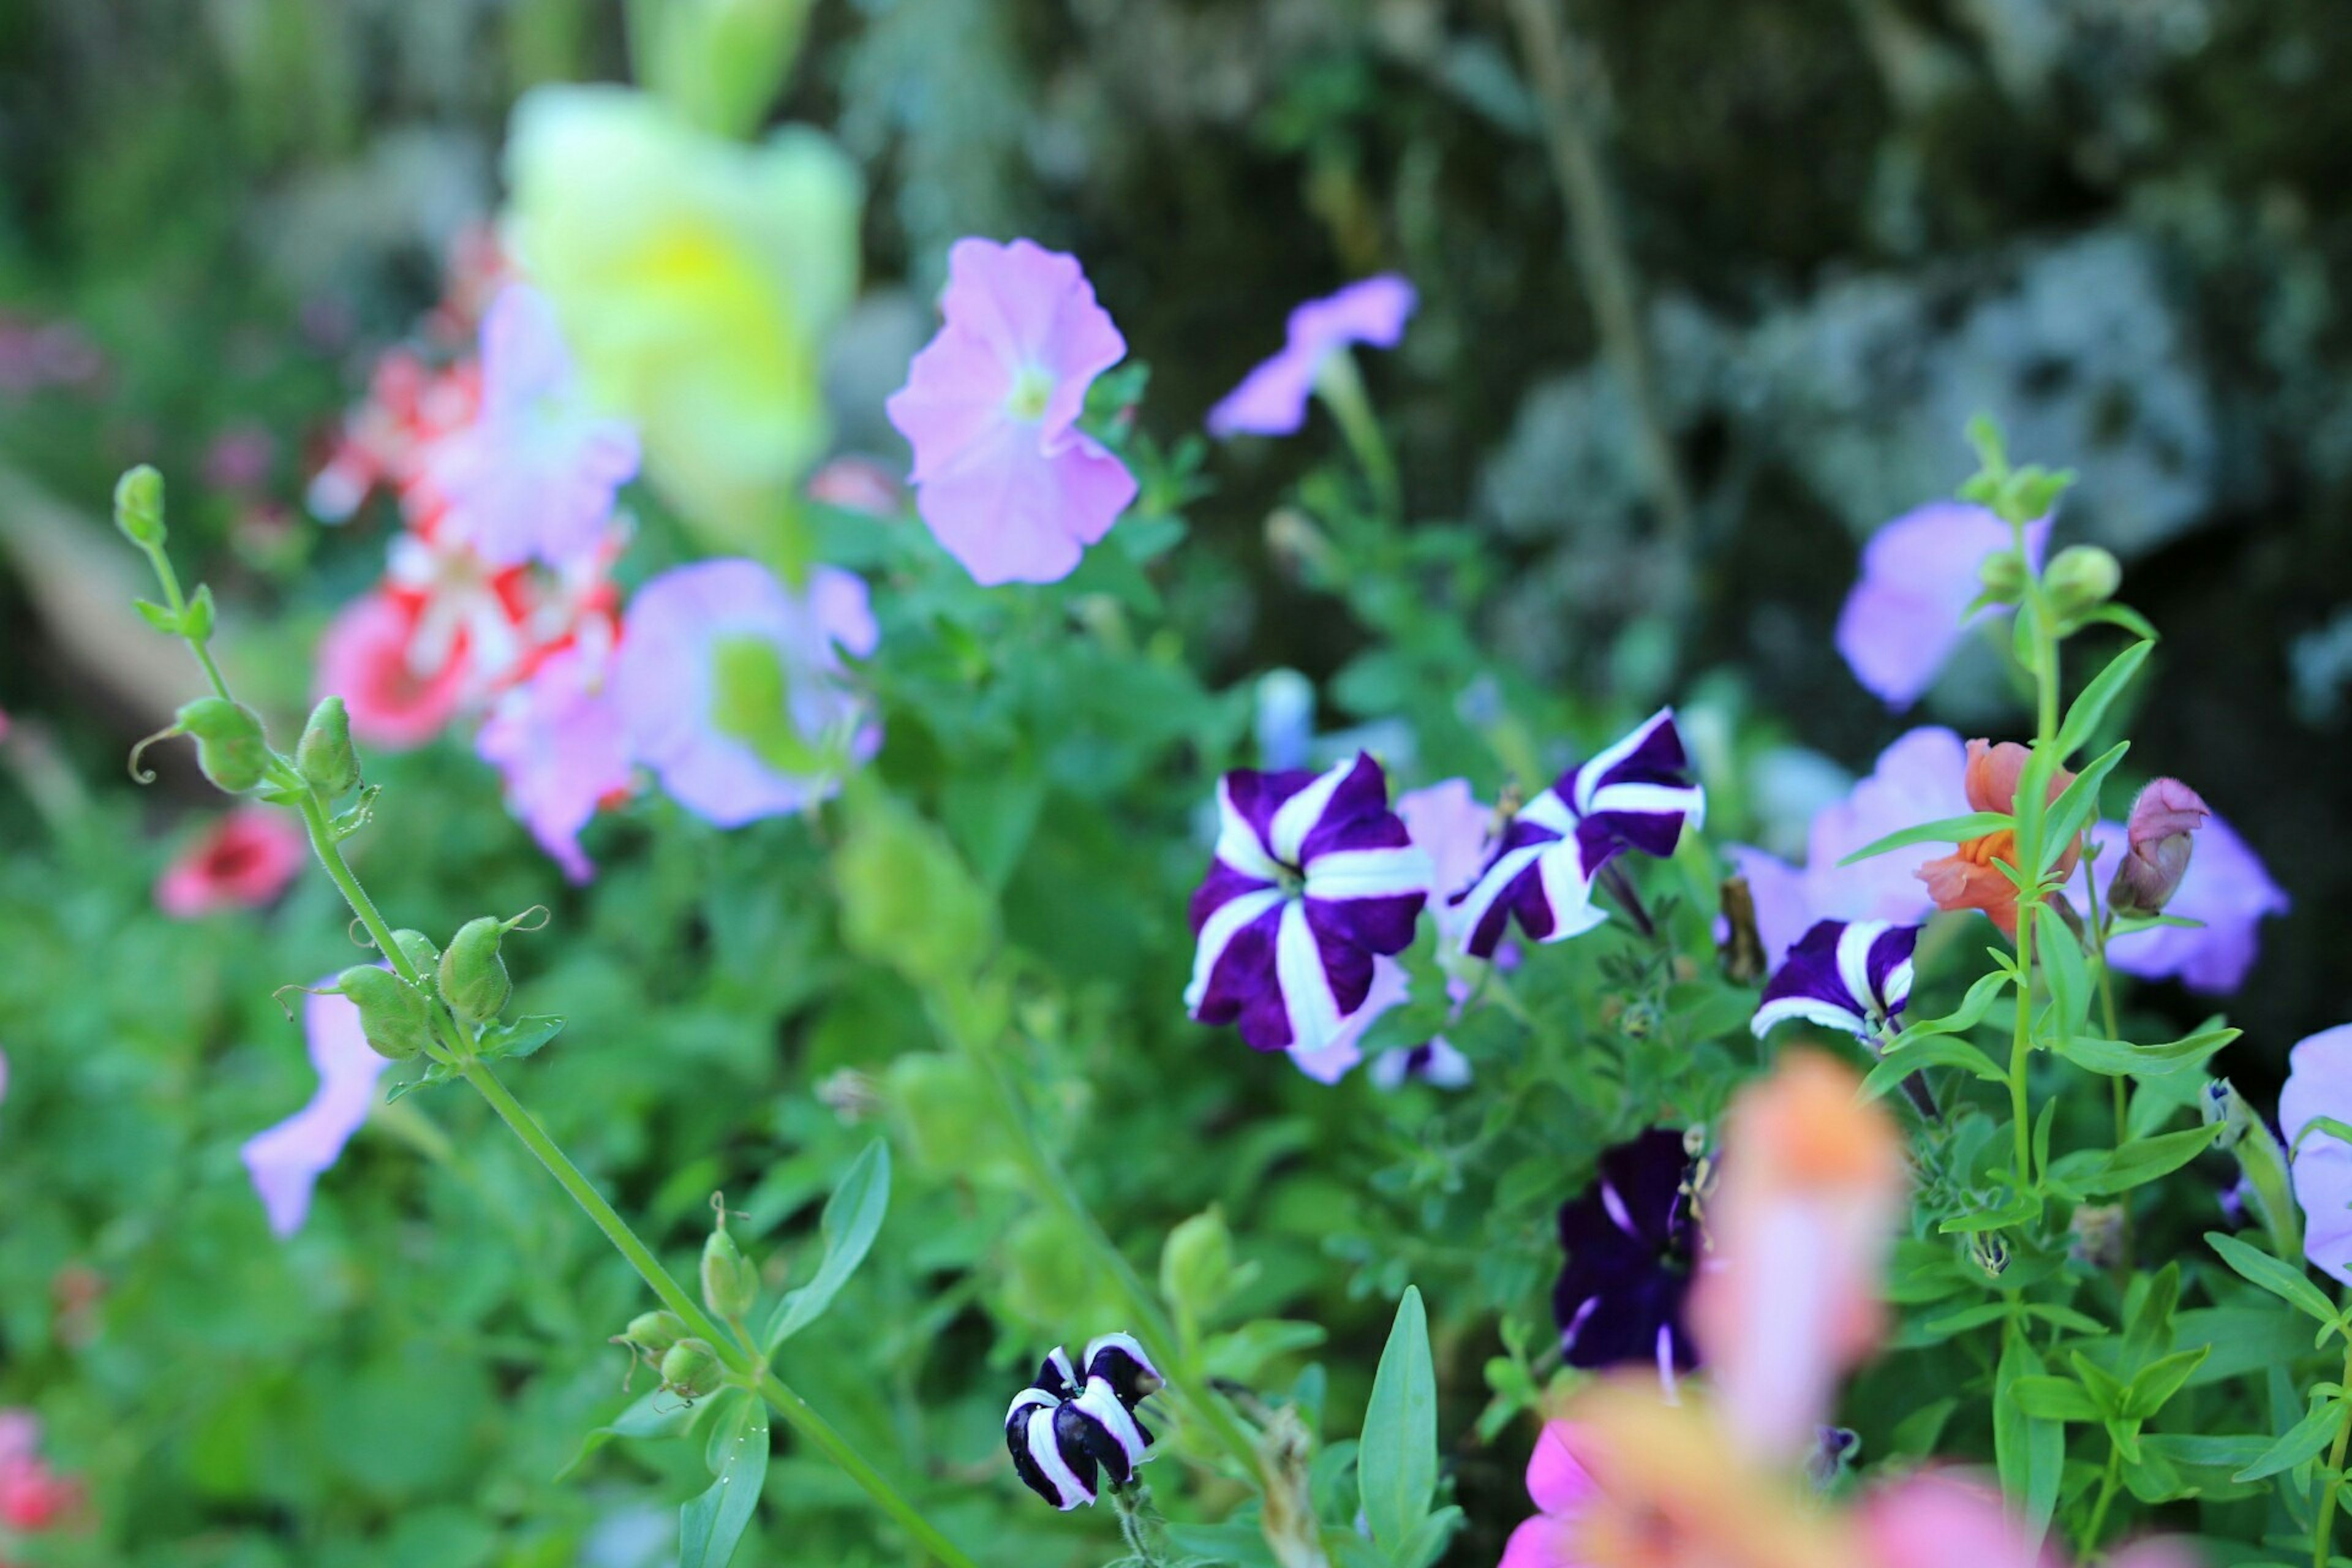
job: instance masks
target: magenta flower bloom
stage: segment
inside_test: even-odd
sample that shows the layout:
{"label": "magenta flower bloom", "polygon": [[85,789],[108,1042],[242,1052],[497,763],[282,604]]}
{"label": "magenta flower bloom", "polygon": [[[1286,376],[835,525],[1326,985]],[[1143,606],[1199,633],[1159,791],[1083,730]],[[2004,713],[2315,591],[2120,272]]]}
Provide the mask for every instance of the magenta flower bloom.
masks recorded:
{"label": "magenta flower bloom", "polygon": [[1086,547],[1100,541],[1138,492],[1135,479],[1121,461],[1076,427],[1094,378],[1125,357],[1126,344],[1075,259],[1020,238],[1007,245],[967,237],[950,247],[949,283],[941,298],[943,328],[910,363],[908,384],[886,402],[889,420],[913,447],[918,511],[943,546],[982,584],[1057,582],[1076,568]]}
{"label": "magenta flower bloom", "polygon": [[483,319],[480,334],[481,403],[474,423],[434,446],[427,457],[428,477],[448,499],[447,528],[491,565],[506,566],[534,559],[555,564],[594,552],[604,542],[617,489],[637,472],[640,447],[634,428],[625,421],[599,416],[590,407],[560,331],[553,306],[541,292],[522,284],[509,284],[500,290]]}
{"label": "magenta flower bloom", "polygon": [[1207,429],[1221,439],[1240,434],[1279,436],[1296,433],[1304,422],[1309,399],[1328,358],[1360,342],[1388,349],[1397,342],[1417,303],[1412,284],[1395,275],[1381,275],[1350,285],[1328,297],[1301,304],[1289,314],[1284,349],[1257,366],[1207,415]]}
{"label": "magenta flower bloom", "polygon": [[578,837],[606,798],[627,794],[633,783],[632,756],[627,727],[595,664],[579,648],[565,648],[549,657],[528,681],[501,695],[477,737],[477,754],[501,773],[509,806],[573,884],[585,883],[594,869],[578,845]]}
{"label": "magenta flower bloom", "polygon": [[1807,863],[1798,868],[1756,847],[1727,846],[1727,855],[1750,886],[1768,963],[1779,968],[1798,939],[1820,920],[1916,922],[1926,920],[1936,906],[1915,874],[1921,866],[1950,850],[1944,845],[1917,845],[1841,868],[1839,859],[1891,833],[1925,822],[1965,814],[1971,809],[1962,787],[1968,755],[1960,736],[1947,728],[1921,727],[1901,736],[1881,753],[1872,774],[1857,783],[1845,800],[1819,813],[1809,826]]}
{"label": "magenta flower bloom", "polygon": [[1388,804],[1386,774],[1367,753],[1318,774],[1306,771],[1229,773],[1218,787],[1220,832],[1208,876],[1192,899],[1190,916],[1199,944],[1185,1002],[1192,1017],[1209,1025],[1237,1024],[1245,1041],[1255,1049],[1321,1052],[1369,1000],[1376,956],[1395,954],[1409,946],[1430,885],[1430,863]]}
{"label": "magenta flower bloom", "polygon": [[184,921],[227,909],[261,907],[274,900],[291,883],[309,857],[309,841],[290,815],[271,807],[242,806],[216,820],[197,841],[175,857],[156,880],[153,891],[157,907],[166,915]]}
{"label": "magenta flower bloom", "polygon": [[[1978,570],[1988,556],[2012,546],[2011,526],[1985,508],[1959,502],[1935,502],[1885,523],[1868,542],[1863,552],[1862,574],[1844,603],[1836,629],[1836,646],[1861,684],[1898,710],[1908,708],[1926,693],[1978,617],[1966,612],[1981,589]],[[2051,523],[2046,518],[2026,528],[2030,564],[2039,570]]]}
{"label": "magenta flower bloom", "polygon": [[1528,1468],[1526,1485],[1538,1512],[1517,1527],[1507,1544],[1499,1568],[1577,1568],[1585,1556],[1575,1545],[1578,1525],[1600,1500],[1601,1486],[1573,1448],[1581,1435],[1576,1425],[1552,1420],[1540,1432]]}
{"label": "magenta flower bloom", "polygon": [[819,566],[802,593],[793,593],[754,561],[724,558],[672,569],[641,586],[628,606],[613,676],[612,693],[635,756],[655,771],[666,791],[694,813],[723,827],[801,810],[834,794],[845,769],[871,756],[880,743],[880,729],[847,678],[840,655],[868,656],[879,641],[864,582],[847,572]]}
{"label": "magenta flower bloom", "polygon": [[[2109,958],[2116,969],[2145,979],[2177,978],[2189,990],[2214,995],[2234,993],[2243,983],[2259,952],[2259,925],[2265,917],[2287,912],[2292,902],[2237,831],[2219,813],[2210,814],[2198,832],[2194,853],[2164,910],[2168,916],[2201,922],[2197,927],[2156,927],[2117,937],[2109,944]],[[2099,868],[2116,866],[2128,853],[2128,829],[2123,825],[2101,821],[2091,832]],[[2073,889],[2080,908],[2085,889]]]}
{"label": "magenta flower bloom", "polygon": [[[310,1101],[293,1116],[247,1141],[241,1153],[274,1233],[282,1238],[295,1234],[305,1221],[318,1177],[334,1164],[351,1137],[368,1118],[380,1076],[391,1063],[366,1045],[357,1006],[343,995],[318,994],[305,996],[302,1012],[308,1052],[320,1081]],[[317,983],[320,987],[334,984],[331,975]]]}
{"label": "magenta flower bloom", "polygon": [[2352,1285],[2352,1145],[2323,1131],[2303,1135],[2315,1119],[2324,1116],[2352,1123],[2352,1024],[2324,1030],[2299,1042],[2290,1052],[2290,1072],[2279,1098],[2280,1124],[2288,1146],[2293,1149],[2292,1177],[2296,1199],[2305,1216],[2305,1249],[2308,1261],[2344,1284]]}

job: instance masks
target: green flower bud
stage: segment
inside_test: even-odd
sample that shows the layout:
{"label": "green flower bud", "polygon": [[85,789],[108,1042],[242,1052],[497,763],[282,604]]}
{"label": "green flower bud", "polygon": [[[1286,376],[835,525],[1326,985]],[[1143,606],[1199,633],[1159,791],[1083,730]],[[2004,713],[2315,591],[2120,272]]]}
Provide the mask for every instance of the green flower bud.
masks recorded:
{"label": "green flower bud", "polygon": [[698,1339],[681,1339],[662,1354],[659,1370],[665,1386],[688,1399],[707,1395],[718,1387],[722,1371],[708,1342]]}
{"label": "green flower bud", "polygon": [[164,506],[163,480],[153,467],[142,464],[127,470],[119,479],[114,494],[114,517],[118,527],[131,542],[143,549],[162,547],[167,536],[163,515]]}
{"label": "green flower bud", "polygon": [[1979,584],[1997,603],[2014,605],[2022,598],[2025,592],[2027,571],[2024,560],[2016,550],[1998,551],[1985,557],[1979,566]]}
{"label": "green flower bud", "polygon": [[401,929],[393,933],[394,942],[423,982],[434,983],[441,953],[436,945],[424,932],[411,929]]}
{"label": "green flower bud", "polygon": [[342,697],[328,696],[315,707],[299,742],[294,760],[306,783],[330,802],[341,796],[359,783],[359,763],[351,736],[347,710]]}
{"label": "green flower bud", "polygon": [[262,782],[270,759],[259,717],[243,706],[215,695],[191,700],[177,711],[175,730],[196,740],[200,768],[209,781],[226,793],[241,794],[255,788]]}
{"label": "green flower bud", "polygon": [[645,1312],[631,1320],[621,1339],[655,1357],[663,1356],[687,1336],[687,1326],[676,1312],[664,1310]]}
{"label": "green flower bud", "polygon": [[2121,566],[2111,552],[2099,547],[2077,545],[2063,550],[2051,561],[2044,576],[2054,607],[2062,614],[2078,614],[2107,602],[2120,587]]}
{"label": "green flower bud", "polygon": [[1209,1319],[1232,1295],[1243,1279],[1237,1277],[1230,1233],[1221,1208],[1215,1205],[1180,1223],[1168,1235],[1161,1252],[1159,1273],[1161,1292],[1177,1309],[1181,1320],[1196,1322]]}
{"label": "green flower bud", "polygon": [[510,995],[511,981],[499,952],[506,923],[493,917],[480,917],[467,922],[456,934],[438,962],[438,978],[442,997],[463,1022],[475,1023],[496,1017]]}
{"label": "green flower bud", "polygon": [[708,1239],[701,1257],[700,1278],[705,1308],[722,1321],[734,1321],[748,1314],[759,1298],[759,1273],[725,1228],[723,1214],[718,1226]]}
{"label": "green flower bud", "polygon": [[423,993],[388,970],[366,964],[346,969],[337,978],[334,989],[356,1004],[367,1044],[381,1055],[394,1060],[407,1059],[425,1050],[434,1036],[431,1003]]}

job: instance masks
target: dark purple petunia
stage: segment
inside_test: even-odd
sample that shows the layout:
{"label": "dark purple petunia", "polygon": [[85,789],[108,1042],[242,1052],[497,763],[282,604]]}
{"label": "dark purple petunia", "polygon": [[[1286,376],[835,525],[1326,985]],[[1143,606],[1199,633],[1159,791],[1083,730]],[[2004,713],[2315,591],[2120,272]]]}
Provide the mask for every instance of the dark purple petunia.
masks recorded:
{"label": "dark purple petunia", "polygon": [[1549,943],[1580,935],[1605,921],[1606,914],[1591,901],[1591,881],[1610,860],[1627,848],[1657,858],[1672,855],[1685,826],[1704,826],[1705,791],[1692,777],[1689,762],[1669,708],[1562,777],[1515,815],[1477,879],[1448,900],[1461,910],[1467,952],[1478,958],[1492,957],[1514,913],[1528,937]]}
{"label": "dark purple petunia", "polygon": [[1096,1501],[1099,1478],[1117,1489],[1133,1480],[1136,1468],[1152,1457],[1153,1436],[1137,1414],[1137,1405],[1162,1384],[1156,1369],[1138,1342],[1125,1332],[1099,1336],[1087,1345],[1083,1386],[1064,1349],[1057,1346],[1042,1363],[1037,1378],[1013,1399],[1003,1424],[1008,1449],[1022,1482],[1065,1512]]}
{"label": "dark purple petunia", "polygon": [[1685,1325],[1685,1306],[1695,1266],[1699,1233],[1684,1189],[1692,1171],[1682,1131],[1654,1128],[1602,1153],[1592,1186],[1559,1210],[1559,1235],[1567,1258],[1554,1290],[1554,1307],[1565,1360],[1586,1370],[1633,1363],[1654,1364],[1665,1379],[1697,1363],[1694,1343]]}
{"label": "dark purple petunia", "polygon": [[1894,1026],[1907,1001],[1913,980],[1912,954],[1921,927],[1882,921],[1817,921],[1792,947],[1780,967],[1770,976],[1750,1028],[1759,1039],[1778,1024],[1797,1018],[1847,1031],[1868,1043]]}
{"label": "dark purple petunia", "polygon": [[1192,1017],[1209,1025],[1237,1024],[1245,1041],[1256,1050],[1320,1049],[1365,1003],[1371,985],[1374,956],[1398,953],[1411,944],[1431,878],[1430,862],[1389,805],[1385,773],[1369,755],[1361,754],[1324,773],[1234,771],[1222,780],[1218,796],[1220,831],[1209,873],[1192,899],[1190,919],[1199,944],[1185,1002]]}

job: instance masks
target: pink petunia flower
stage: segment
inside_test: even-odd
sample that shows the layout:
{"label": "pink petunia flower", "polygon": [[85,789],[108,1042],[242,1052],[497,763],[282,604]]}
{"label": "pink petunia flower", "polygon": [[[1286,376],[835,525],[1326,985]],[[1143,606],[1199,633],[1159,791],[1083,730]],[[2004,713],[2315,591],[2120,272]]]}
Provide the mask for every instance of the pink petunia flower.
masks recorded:
{"label": "pink petunia flower", "polygon": [[1075,259],[1020,238],[1007,245],[967,237],[950,247],[950,280],[941,299],[943,328],[910,363],[908,384],[887,401],[887,416],[913,447],[918,510],[939,541],[982,584],[1057,582],[1076,568],[1086,547],[1100,541],[1137,494],[1137,481],[1121,461],[1076,427],[1094,378],[1125,357],[1126,344]]}
{"label": "pink petunia flower", "polygon": [[1516,1527],[1506,1546],[1499,1568],[1570,1568],[1580,1559],[1572,1539],[1580,1520],[1596,1502],[1600,1486],[1572,1447],[1578,1431],[1567,1422],[1552,1421],[1544,1426],[1530,1458],[1526,1487],[1538,1512]]}
{"label": "pink petunia flower", "polygon": [[476,740],[478,754],[500,771],[509,807],[573,883],[585,883],[594,868],[579,847],[578,836],[605,800],[626,795],[632,784],[632,757],[626,727],[596,663],[585,653],[572,647],[548,657],[530,679],[499,697]]}
{"label": "pink petunia flower", "polygon": [[599,550],[607,531],[617,489],[636,473],[639,457],[637,436],[625,421],[600,416],[589,405],[548,299],[525,284],[510,283],[499,291],[482,322],[480,336],[481,386],[479,409],[472,424],[436,444],[425,458],[431,478],[447,501],[446,531],[495,567],[535,559],[555,564]]}
{"label": "pink petunia flower", "polygon": [[[357,1006],[343,995],[320,994],[305,996],[302,1011],[308,1053],[320,1080],[310,1101],[291,1117],[247,1140],[240,1152],[274,1233],[282,1238],[295,1234],[305,1221],[318,1177],[335,1163],[348,1141],[366,1120],[373,1104],[377,1082],[390,1062],[366,1044]],[[331,977],[317,984],[332,984]]]}
{"label": "pink petunia flower", "polygon": [[353,736],[360,743],[404,750],[428,742],[455,716],[465,696],[467,672],[459,661],[449,659],[429,674],[418,674],[410,656],[417,627],[417,615],[387,595],[373,592],[350,603],[331,622],[319,647],[315,693],[344,697]]}
{"label": "pink petunia flower", "polygon": [[[1907,709],[1925,694],[1977,620],[1994,612],[1989,608],[1970,616],[1967,608],[1982,590],[1978,570],[1987,557],[2013,546],[2011,526],[1985,508],[1958,502],[1935,502],[1905,514],[1880,528],[1863,550],[1862,574],[1843,605],[1836,629],[1836,646],[1861,684],[1897,710]],[[2038,571],[2051,525],[2046,518],[2027,526],[2029,564]]]}
{"label": "pink petunia flower", "polygon": [[168,917],[187,920],[225,909],[259,907],[275,900],[298,875],[308,851],[305,836],[287,814],[275,808],[247,806],[229,811],[167,866],[154,884],[155,904]]}
{"label": "pink petunia flower", "polygon": [[1302,303],[1289,314],[1284,349],[1252,370],[1207,416],[1207,429],[1220,439],[1242,434],[1277,436],[1296,433],[1305,420],[1308,402],[1329,358],[1360,342],[1386,349],[1398,343],[1418,301],[1412,286],[1401,277],[1384,274],[1353,283],[1328,297]]}

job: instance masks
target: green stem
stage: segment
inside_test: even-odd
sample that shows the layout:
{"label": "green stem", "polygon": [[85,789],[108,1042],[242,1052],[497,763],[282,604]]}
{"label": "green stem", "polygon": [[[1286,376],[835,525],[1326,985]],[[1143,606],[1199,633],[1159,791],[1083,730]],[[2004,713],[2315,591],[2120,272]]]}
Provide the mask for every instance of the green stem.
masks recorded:
{"label": "green stem", "polygon": [[[2325,1487],[2313,1529],[2313,1568],[2327,1568],[2333,1539],[2333,1530],[2337,1494],[2344,1482],[2344,1463],[2348,1443],[2352,1443],[2352,1392],[2341,1396],[2341,1416],[2324,1476]],[[2352,1338],[2348,1337],[2343,1380],[2347,1391],[2352,1391]]]}
{"label": "green stem", "polygon": [[[2032,1139],[2028,1072],[2032,1047],[2031,1035],[2032,980],[2034,959],[2033,926],[2040,901],[2038,895],[2021,894],[2018,904],[2017,948],[2020,973],[2016,1017],[2008,1074],[2015,1139],[2015,1163],[2021,1186],[2031,1181]],[[2019,613],[2029,617],[2033,639],[2033,673],[2037,689],[2036,751],[2055,745],[2059,726],[2059,654],[2050,610],[2038,575],[2029,571],[2025,580],[2025,598]],[[2016,868],[2038,882],[2045,812],[2036,811],[2031,842],[2021,831],[2016,843]],[[2029,560],[2022,521],[2011,520],[2012,536],[2020,561]]]}
{"label": "green stem", "polygon": [[413,984],[420,983],[422,978],[394,938],[390,928],[341,853],[325,808],[314,793],[305,789],[298,803],[315,855],[375,944],[399,975]]}
{"label": "green stem", "polygon": [[[156,573],[169,608],[177,616],[184,613],[187,605],[167,552],[160,545],[141,545]],[[182,636],[200,665],[214,693],[225,700],[233,700],[224,676],[209,651],[207,639],[188,636],[184,632]]]}
{"label": "green stem", "polygon": [[2111,1438],[2108,1457],[2097,1498],[2086,1526],[2077,1544],[2077,1554],[2087,1560],[2101,1537],[2108,1513],[2120,1484],[2120,1451]]}
{"label": "green stem", "polygon": [[1316,391],[1332,414],[1364,474],[1384,519],[1392,523],[1402,521],[1401,484],[1397,466],[1351,353],[1343,348],[1328,354],[1317,374]]}

